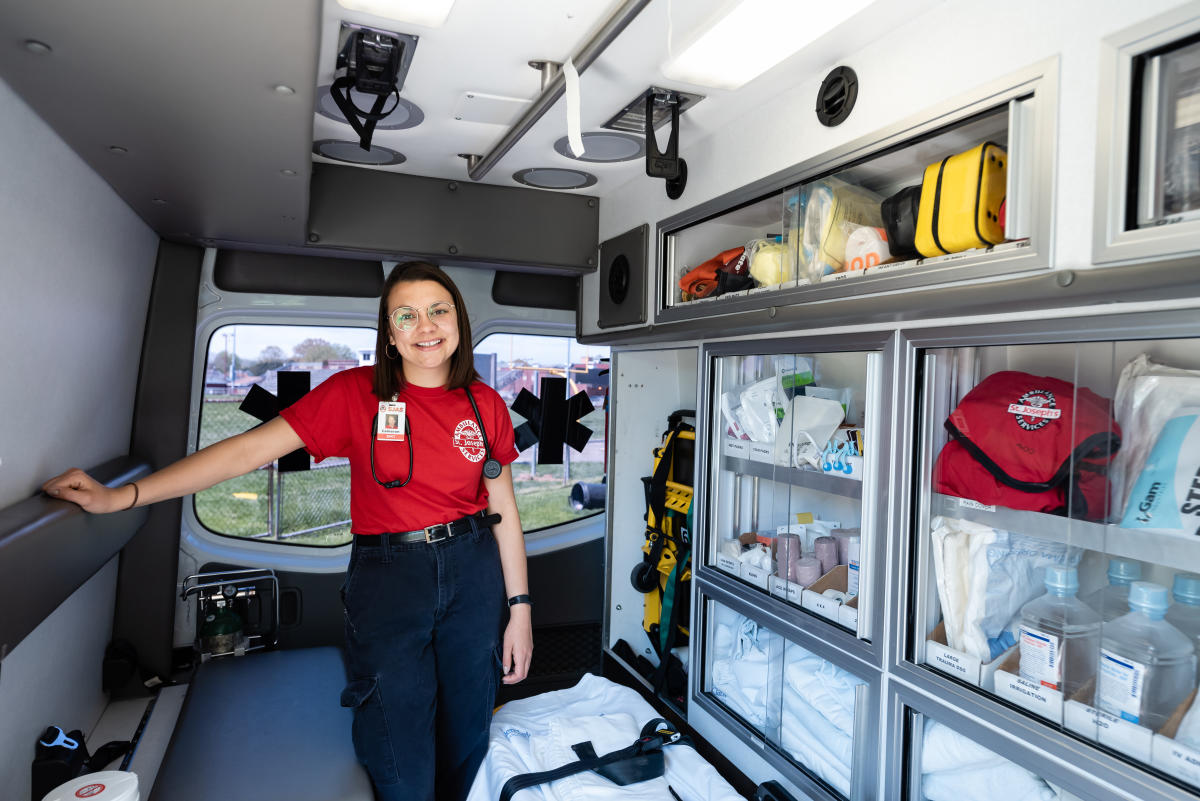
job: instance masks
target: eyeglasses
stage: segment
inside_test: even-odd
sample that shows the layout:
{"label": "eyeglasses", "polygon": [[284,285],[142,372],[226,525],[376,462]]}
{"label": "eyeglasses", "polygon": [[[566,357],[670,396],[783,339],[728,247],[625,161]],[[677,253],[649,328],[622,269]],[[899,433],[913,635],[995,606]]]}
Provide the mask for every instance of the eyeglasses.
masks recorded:
{"label": "eyeglasses", "polygon": [[[416,326],[419,320],[419,309],[411,306],[400,306],[390,312],[389,319],[392,325],[396,328],[403,331],[410,331]],[[445,326],[451,322],[455,306],[449,302],[439,301],[429,305],[425,311],[427,319],[436,325]]]}

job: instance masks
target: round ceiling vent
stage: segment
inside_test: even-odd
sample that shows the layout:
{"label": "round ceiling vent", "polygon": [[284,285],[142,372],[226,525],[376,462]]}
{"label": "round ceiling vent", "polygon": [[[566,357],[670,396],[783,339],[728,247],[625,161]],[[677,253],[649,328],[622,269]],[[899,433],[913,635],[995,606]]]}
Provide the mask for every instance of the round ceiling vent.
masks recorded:
{"label": "round ceiling vent", "polygon": [[[384,109],[395,108],[375,125],[377,130],[397,130],[415,127],[424,121],[424,115],[419,107],[403,98],[398,99],[394,96],[387,99]],[[330,86],[326,85],[319,88],[317,110],[321,115],[346,124],[346,118],[336,104],[330,92]],[[355,106],[364,111],[369,111],[373,106],[376,96],[359,92],[351,87],[349,95]]]}
{"label": "round ceiling vent", "polygon": [[357,142],[352,141],[329,139],[315,141],[312,149],[314,153],[333,160],[357,164],[376,166],[387,166],[401,164],[407,159],[404,155],[389,148],[377,145],[372,145],[369,151],[363,150]]}
{"label": "round ceiling vent", "polygon": [[858,83],[855,71],[848,66],[839,66],[830,72],[823,81],[818,93],[816,111],[819,120],[824,126],[831,127],[838,125],[846,119],[853,109],[857,99]]}
{"label": "round ceiling vent", "polygon": [[585,151],[582,156],[576,157],[571,151],[567,136],[563,137],[553,144],[555,151],[566,157],[583,162],[602,163],[610,163],[634,160],[643,157],[645,153],[645,144],[643,138],[628,133],[603,131],[584,133],[582,135]]}
{"label": "round ceiling vent", "polygon": [[577,170],[556,168],[529,168],[513,173],[513,179],[519,183],[529,186],[540,188],[560,190],[585,188],[596,184],[598,179],[592,174]]}

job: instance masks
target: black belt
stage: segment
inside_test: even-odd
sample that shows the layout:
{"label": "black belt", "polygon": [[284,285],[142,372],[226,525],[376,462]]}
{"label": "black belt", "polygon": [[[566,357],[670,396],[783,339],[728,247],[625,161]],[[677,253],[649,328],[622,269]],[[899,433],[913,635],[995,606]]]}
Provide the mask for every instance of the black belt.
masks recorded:
{"label": "black belt", "polygon": [[493,526],[501,521],[501,515],[497,513],[488,514],[482,510],[478,512],[447,523],[438,524],[421,529],[404,532],[390,532],[385,535],[357,534],[353,535],[355,544],[362,546],[379,546],[386,535],[389,543],[408,543],[419,542],[434,543],[457,536]]}

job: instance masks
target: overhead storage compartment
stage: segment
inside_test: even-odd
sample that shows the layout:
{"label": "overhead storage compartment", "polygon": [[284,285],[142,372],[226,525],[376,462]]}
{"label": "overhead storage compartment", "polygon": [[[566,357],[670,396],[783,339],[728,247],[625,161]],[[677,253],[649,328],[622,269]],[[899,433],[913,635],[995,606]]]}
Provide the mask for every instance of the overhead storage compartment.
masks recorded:
{"label": "overhead storage compartment", "polygon": [[1190,4],[1112,35],[1102,43],[1100,113],[1097,144],[1094,261],[1099,264],[1137,260],[1162,260],[1196,255],[1200,247],[1200,8]]}
{"label": "overhead storage compartment", "polygon": [[659,286],[656,318],[661,322],[781,305],[859,297],[866,294],[924,287],[1049,267],[1057,68],[1050,61],[812,161],[659,223]]}

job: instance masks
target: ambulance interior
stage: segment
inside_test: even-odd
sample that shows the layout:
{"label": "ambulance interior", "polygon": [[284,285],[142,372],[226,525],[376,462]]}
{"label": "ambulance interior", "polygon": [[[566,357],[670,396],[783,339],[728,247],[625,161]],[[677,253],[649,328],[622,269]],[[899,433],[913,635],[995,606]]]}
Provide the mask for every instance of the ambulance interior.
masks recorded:
{"label": "ambulance interior", "polygon": [[[505,777],[581,740],[622,748],[646,721],[661,716],[694,744],[665,747],[665,776],[621,788],[594,773],[521,791],[519,798],[846,799],[1172,799],[1200,797],[1200,710],[1195,710],[1200,622],[1200,282],[1200,3],[1169,0],[988,4],[965,0],[859,0],[823,6],[784,0],[271,0],[209,3],[0,1],[0,137],[8,154],[0,183],[0,327],[9,345],[0,430],[0,797],[36,801],[68,779],[70,798],[359,800],[374,796],[350,743],[339,594],[350,554],[347,468],[292,455],[238,483],[123,513],[95,517],[38,492],[43,480],[76,465],[115,488],[272,415],[332,372],[373,362],[379,284],[396,262],[428,259],[452,275],[470,308],[477,366],[537,441],[517,459],[536,628],[531,678],[504,689],[472,801],[497,798]],[[548,745],[521,750],[511,732],[542,732]]]}

